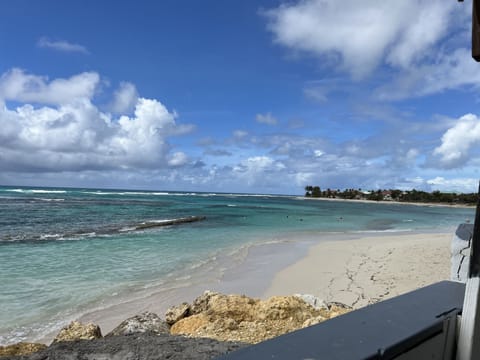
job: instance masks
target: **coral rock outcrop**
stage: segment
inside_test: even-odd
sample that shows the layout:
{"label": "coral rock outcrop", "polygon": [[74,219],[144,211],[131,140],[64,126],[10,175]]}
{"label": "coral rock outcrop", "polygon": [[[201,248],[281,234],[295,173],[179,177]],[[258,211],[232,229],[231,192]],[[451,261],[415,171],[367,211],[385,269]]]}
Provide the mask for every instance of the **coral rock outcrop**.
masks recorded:
{"label": "coral rock outcrop", "polygon": [[171,325],[189,315],[190,309],[190,305],[185,302],[177,306],[174,306],[168,309],[165,315],[165,320],[168,325]]}
{"label": "coral rock outcrop", "polygon": [[[348,307],[337,303],[330,305],[311,296],[307,296],[308,303],[300,296],[276,296],[263,301],[242,295],[228,295],[207,291],[193,302],[184,312],[185,316],[172,324],[171,335],[184,335],[194,337],[206,337],[224,341],[237,341],[249,343],[256,343],[308,326],[313,325],[325,320],[349,311]],[[320,305],[315,307],[310,304],[311,303]]]}
{"label": "coral rock outcrop", "polygon": [[90,340],[100,338],[102,337],[101,331],[99,326],[91,323],[87,324],[83,324],[77,321],[73,321],[59,332],[54,339],[53,343],[66,341],[83,340]]}

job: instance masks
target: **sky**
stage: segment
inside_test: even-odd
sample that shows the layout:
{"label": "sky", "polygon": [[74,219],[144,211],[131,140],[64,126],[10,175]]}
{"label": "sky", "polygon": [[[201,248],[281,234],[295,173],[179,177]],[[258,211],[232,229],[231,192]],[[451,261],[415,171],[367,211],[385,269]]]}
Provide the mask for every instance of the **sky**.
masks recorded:
{"label": "sky", "polygon": [[322,188],[405,189],[475,192],[478,187],[480,160],[480,64],[471,59],[471,1],[439,0],[322,0],[266,1],[186,0],[139,1],[5,0],[0,7],[0,184],[18,186],[89,187],[183,191],[303,194],[305,185],[317,185]]}

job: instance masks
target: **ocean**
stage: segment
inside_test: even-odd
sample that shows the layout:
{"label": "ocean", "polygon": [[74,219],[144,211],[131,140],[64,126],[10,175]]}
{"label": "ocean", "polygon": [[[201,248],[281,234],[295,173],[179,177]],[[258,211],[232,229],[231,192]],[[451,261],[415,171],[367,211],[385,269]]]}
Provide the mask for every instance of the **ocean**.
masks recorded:
{"label": "ocean", "polygon": [[[248,254],[257,249],[265,252],[265,245],[295,246],[295,240],[312,242],[339,234],[348,234],[419,231],[432,232],[453,231],[458,224],[474,218],[474,208],[461,208],[374,203],[308,200],[302,197],[246,194],[233,194],[58,188],[0,187],[0,345],[24,341],[36,341],[59,329],[70,321],[92,311],[97,311],[133,298],[155,294],[161,297],[164,292],[217,282],[225,276],[234,276],[234,268],[245,261]],[[188,218],[192,216],[202,217],[199,221],[166,226],[156,226],[167,220]]]}

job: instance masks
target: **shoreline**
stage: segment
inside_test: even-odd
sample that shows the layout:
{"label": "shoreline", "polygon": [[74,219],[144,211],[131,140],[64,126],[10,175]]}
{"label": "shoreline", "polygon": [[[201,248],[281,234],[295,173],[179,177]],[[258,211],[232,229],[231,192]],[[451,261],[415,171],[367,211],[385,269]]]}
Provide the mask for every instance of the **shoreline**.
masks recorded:
{"label": "shoreline", "polygon": [[[350,233],[317,233],[291,234],[268,243],[250,245],[244,249],[244,253],[241,260],[227,268],[220,274],[212,274],[207,278],[199,277],[186,286],[138,294],[125,301],[87,312],[76,318],[82,322],[92,322],[100,326],[104,335],[110,331],[125,319],[145,311],[151,311],[163,318],[166,310],[170,307],[185,302],[190,302],[207,290],[221,292],[227,294],[240,294],[263,299],[276,295],[291,295],[295,293],[312,294],[326,301],[341,302],[356,308],[406,292],[434,282],[449,278],[450,270],[450,245],[454,232],[447,229],[437,231],[413,231]],[[48,344],[57,333],[52,332],[38,341]]]}
{"label": "shoreline", "polygon": [[469,205],[465,204],[460,204],[438,203],[431,203],[411,202],[393,201],[395,200],[387,201],[389,200],[378,201],[362,199],[352,199],[334,198],[314,197],[296,196],[295,199],[306,200],[322,201],[344,202],[348,202],[372,204],[402,205],[422,206],[427,207],[436,207],[459,208],[475,208],[476,204]]}

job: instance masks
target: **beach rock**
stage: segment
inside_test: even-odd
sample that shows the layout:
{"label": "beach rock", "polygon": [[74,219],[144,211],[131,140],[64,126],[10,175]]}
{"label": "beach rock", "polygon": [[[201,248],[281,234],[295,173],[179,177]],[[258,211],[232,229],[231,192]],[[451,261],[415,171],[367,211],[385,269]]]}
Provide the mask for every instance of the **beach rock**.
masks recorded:
{"label": "beach rock", "polygon": [[274,321],[283,320],[287,320],[302,323],[309,318],[317,315],[317,311],[310,305],[301,299],[295,296],[275,296],[263,301],[259,302],[255,310],[259,320],[270,320]]}
{"label": "beach rock", "polygon": [[260,300],[251,298],[244,295],[228,295],[218,294],[211,297],[204,312],[206,314],[215,320],[221,318],[230,318],[240,322],[243,321],[250,321],[254,319],[256,315],[255,312],[255,306]]}
{"label": "beach rock", "polygon": [[168,324],[164,321],[157,315],[153,313],[149,312],[144,312],[144,313],[134,316],[125,320],[121,323],[106,336],[127,335],[138,333],[144,333],[148,332],[154,334],[168,334],[170,331]]}
{"label": "beach rock", "polygon": [[[224,295],[219,293],[207,292],[194,301],[191,307],[191,313],[196,312],[174,323],[171,328],[171,334],[182,335],[194,337],[206,337],[224,341],[237,341],[247,343],[257,343],[304,327],[313,325],[349,310],[336,304],[332,304],[332,308],[323,303],[317,309],[298,296],[276,296],[263,301],[242,295]],[[319,301],[313,302],[319,306]],[[309,296],[306,300],[313,300]]]}
{"label": "beach rock", "polygon": [[90,340],[100,338],[102,337],[101,331],[99,326],[91,323],[87,324],[83,324],[79,322],[73,321],[67,326],[62,329],[56,336],[53,341],[53,343],[66,341],[83,340]]}
{"label": "beach rock", "polygon": [[40,352],[26,356],[16,357],[15,360],[48,360],[71,359],[131,360],[135,359],[150,360],[166,359],[185,360],[201,360],[212,359],[245,346],[245,344],[228,342],[220,342],[212,339],[198,338],[189,338],[164,334],[138,333],[125,336],[112,336],[91,340],[81,340],[55,343]]}
{"label": "beach rock", "polygon": [[46,349],[47,347],[46,345],[38,343],[33,343],[21,342],[16,344],[4,346],[0,346],[0,357],[27,355],[33,353]]}
{"label": "beach rock", "polygon": [[185,302],[181,304],[180,305],[171,307],[166,311],[165,316],[165,320],[168,325],[171,325],[189,315],[190,311],[190,305]]}
{"label": "beach rock", "polygon": [[192,304],[190,308],[190,314],[193,315],[206,311],[207,308],[210,301],[212,297],[215,297],[222,294],[215,292],[214,292],[207,290],[200,296],[195,299]]}
{"label": "beach rock", "polygon": [[213,321],[210,317],[205,314],[197,314],[191,316],[187,318],[182,319],[171,326],[170,333],[173,335],[194,335],[198,334],[209,325]]}

